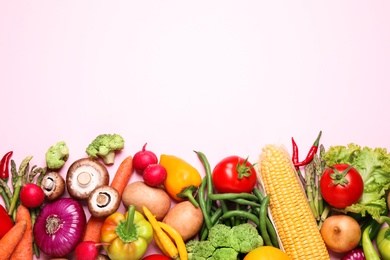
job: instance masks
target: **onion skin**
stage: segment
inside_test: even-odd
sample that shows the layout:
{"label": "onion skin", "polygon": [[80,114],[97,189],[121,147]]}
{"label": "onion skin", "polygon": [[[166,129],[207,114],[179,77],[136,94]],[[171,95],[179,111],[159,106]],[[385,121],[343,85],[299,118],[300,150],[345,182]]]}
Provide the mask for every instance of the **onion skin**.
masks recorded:
{"label": "onion skin", "polygon": [[[74,199],[70,198],[61,198],[44,206],[38,216],[34,225],[34,240],[41,251],[47,255],[54,257],[63,257],[72,252],[80,242],[86,225],[86,216],[80,203]],[[46,224],[51,223],[51,226]]]}

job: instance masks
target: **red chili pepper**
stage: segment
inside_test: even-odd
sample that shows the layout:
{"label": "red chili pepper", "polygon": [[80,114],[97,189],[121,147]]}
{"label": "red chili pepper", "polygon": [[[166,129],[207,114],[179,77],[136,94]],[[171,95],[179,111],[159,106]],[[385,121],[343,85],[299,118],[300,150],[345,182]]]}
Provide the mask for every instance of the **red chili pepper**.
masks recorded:
{"label": "red chili pepper", "polygon": [[14,224],[12,220],[5,209],[1,204],[0,206],[0,223],[1,221],[0,228],[0,240],[14,225]]}
{"label": "red chili pepper", "polygon": [[293,150],[292,157],[292,161],[294,164],[294,165],[298,163],[299,163],[299,152],[298,147],[293,137],[292,140],[292,146]]}
{"label": "red chili pepper", "polygon": [[9,165],[11,157],[12,157],[13,151],[10,151],[4,155],[0,161],[0,178],[6,181],[7,179],[8,181],[9,173]]}
{"label": "red chili pepper", "polygon": [[314,157],[317,152],[321,135],[322,135],[322,131],[320,131],[318,136],[313,144],[306,157],[302,162],[294,163],[294,166],[297,167],[306,165],[312,161]]}

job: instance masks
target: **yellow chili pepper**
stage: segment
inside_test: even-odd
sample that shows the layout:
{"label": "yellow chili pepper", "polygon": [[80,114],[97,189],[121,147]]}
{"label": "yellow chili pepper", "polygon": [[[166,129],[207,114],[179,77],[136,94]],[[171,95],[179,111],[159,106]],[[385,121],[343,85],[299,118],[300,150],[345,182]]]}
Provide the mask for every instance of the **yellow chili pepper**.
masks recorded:
{"label": "yellow chili pepper", "polygon": [[173,239],[177,247],[179,254],[180,260],[188,260],[188,255],[185,243],[182,237],[178,232],[178,231],[174,229],[174,228],[167,224],[159,221],[158,223],[163,230]]}
{"label": "yellow chili pepper", "polygon": [[146,206],[143,206],[143,211],[145,215],[152,227],[158,239],[158,243],[156,240],[156,244],[162,246],[161,250],[169,255],[167,255],[167,256],[173,259],[178,259],[179,257],[179,253],[177,247],[168,235],[168,234],[163,231],[155,217]]}
{"label": "yellow chili pepper", "polygon": [[159,164],[165,168],[167,172],[167,177],[164,183],[164,186],[167,192],[171,197],[177,201],[182,201],[186,199],[190,200],[193,205],[197,207],[199,206],[198,202],[194,198],[193,194],[199,187],[203,179],[197,169],[184,160],[178,157],[171,155],[161,154]]}

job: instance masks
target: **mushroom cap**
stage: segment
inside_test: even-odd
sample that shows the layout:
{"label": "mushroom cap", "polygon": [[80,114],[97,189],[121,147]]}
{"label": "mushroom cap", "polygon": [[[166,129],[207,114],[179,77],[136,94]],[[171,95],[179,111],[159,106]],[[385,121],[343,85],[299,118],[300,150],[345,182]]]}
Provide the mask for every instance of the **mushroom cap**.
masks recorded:
{"label": "mushroom cap", "polygon": [[57,172],[54,171],[46,173],[42,180],[41,185],[41,187],[43,190],[46,198],[51,201],[55,200],[62,196],[65,191],[65,182],[64,178]]}
{"label": "mushroom cap", "polygon": [[119,192],[113,187],[106,185],[104,185],[97,188],[90,193],[88,200],[88,208],[92,216],[97,217],[106,217],[116,212],[120,205],[121,199]]}
{"label": "mushroom cap", "polygon": [[80,200],[86,200],[94,189],[103,185],[108,185],[110,178],[107,168],[101,163],[96,160],[89,158],[82,158],[73,162],[70,166],[67,172],[66,181],[68,193],[74,198]]}

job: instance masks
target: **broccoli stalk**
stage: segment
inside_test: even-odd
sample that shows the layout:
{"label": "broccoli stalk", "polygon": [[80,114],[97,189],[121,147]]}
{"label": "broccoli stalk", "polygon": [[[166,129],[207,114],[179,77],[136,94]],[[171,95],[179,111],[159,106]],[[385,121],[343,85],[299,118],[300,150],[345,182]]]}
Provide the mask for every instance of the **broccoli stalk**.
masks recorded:
{"label": "broccoli stalk", "polygon": [[47,168],[53,170],[57,170],[61,168],[64,165],[67,160],[69,156],[69,150],[67,145],[64,141],[60,141],[55,144],[48,149],[45,155]]}
{"label": "broccoli stalk", "polygon": [[86,149],[86,152],[90,158],[97,160],[100,157],[107,166],[114,163],[115,156],[117,151],[124,149],[124,140],[122,136],[118,134],[101,134],[96,137],[88,146]]}

